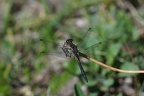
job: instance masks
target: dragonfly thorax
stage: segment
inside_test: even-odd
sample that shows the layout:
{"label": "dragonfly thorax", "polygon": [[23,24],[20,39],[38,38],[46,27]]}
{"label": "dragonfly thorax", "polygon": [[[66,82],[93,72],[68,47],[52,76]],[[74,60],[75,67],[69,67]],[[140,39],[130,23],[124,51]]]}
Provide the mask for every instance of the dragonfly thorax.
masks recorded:
{"label": "dragonfly thorax", "polygon": [[63,50],[66,56],[67,57],[74,58],[76,54],[78,54],[79,53],[77,49],[77,47],[74,43],[73,45],[73,39],[67,39],[65,43],[64,41],[64,45],[62,46],[62,50]]}
{"label": "dragonfly thorax", "polygon": [[61,47],[64,52],[66,56],[67,57],[74,58],[74,53],[73,55],[74,50],[73,49],[70,45],[70,42],[72,41],[66,41],[62,47]]}

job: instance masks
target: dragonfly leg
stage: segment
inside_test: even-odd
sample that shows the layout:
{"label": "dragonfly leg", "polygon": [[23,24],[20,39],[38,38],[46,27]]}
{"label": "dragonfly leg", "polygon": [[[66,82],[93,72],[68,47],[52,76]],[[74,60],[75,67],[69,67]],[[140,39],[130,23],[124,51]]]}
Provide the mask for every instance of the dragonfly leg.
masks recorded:
{"label": "dragonfly leg", "polygon": [[66,57],[68,57],[67,53],[66,55],[65,53]]}
{"label": "dragonfly leg", "polygon": [[72,53],[70,53],[70,54],[70,59],[72,56],[71,57]]}

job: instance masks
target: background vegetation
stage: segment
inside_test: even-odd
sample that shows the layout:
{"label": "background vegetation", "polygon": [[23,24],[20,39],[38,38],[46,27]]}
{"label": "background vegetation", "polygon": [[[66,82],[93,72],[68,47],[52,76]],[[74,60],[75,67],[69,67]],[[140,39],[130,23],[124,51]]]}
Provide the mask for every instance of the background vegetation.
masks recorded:
{"label": "background vegetation", "polygon": [[[82,77],[76,61],[74,60],[67,60],[63,59],[58,56],[48,56],[49,52],[52,52],[58,48],[60,48],[55,45],[64,41],[68,38],[73,38],[76,44],[82,40],[84,35],[90,26],[92,28],[91,35],[86,44],[85,48],[98,42],[103,42],[95,48],[90,50],[92,54],[90,56],[102,62],[114,67],[127,70],[144,70],[144,1],[142,0],[73,0],[1,0],[0,3],[0,77],[0,96],[20,96],[18,95],[27,96],[51,96],[74,96],[72,95],[81,96],[144,96],[144,84],[143,82],[144,78],[144,74],[130,74],[114,72],[84,59],[80,60],[83,62],[83,66],[86,72],[89,82],[85,82]],[[46,54],[41,54],[42,51],[46,51]],[[44,42],[40,42],[41,38],[45,40]],[[83,52],[87,53],[86,51]]]}

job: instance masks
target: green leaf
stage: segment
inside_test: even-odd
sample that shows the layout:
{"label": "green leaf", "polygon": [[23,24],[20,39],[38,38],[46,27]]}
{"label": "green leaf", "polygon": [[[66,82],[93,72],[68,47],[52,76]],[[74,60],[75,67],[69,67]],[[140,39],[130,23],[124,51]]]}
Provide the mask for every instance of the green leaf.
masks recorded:
{"label": "green leaf", "polygon": [[104,81],[104,85],[108,87],[109,87],[114,83],[114,79],[110,78],[108,78],[108,79]]}
{"label": "green leaf", "polygon": [[132,31],[132,36],[133,40],[135,40],[139,39],[138,28],[134,27]]}
{"label": "green leaf", "polygon": [[109,46],[108,51],[107,50],[106,54],[107,52],[106,57],[108,61],[108,64],[112,64],[115,59],[115,58],[120,50],[121,44],[122,43],[117,43],[115,44],[111,44],[113,45]]}
{"label": "green leaf", "polygon": [[75,84],[75,86],[74,87],[76,96],[85,96],[79,85]]}

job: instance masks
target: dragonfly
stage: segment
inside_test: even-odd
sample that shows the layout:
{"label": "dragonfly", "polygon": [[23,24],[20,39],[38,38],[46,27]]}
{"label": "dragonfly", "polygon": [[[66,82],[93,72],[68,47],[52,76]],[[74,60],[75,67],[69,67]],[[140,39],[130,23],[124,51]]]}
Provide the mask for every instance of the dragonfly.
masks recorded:
{"label": "dragonfly", "polygon": [[[82,64],[79,57],[80,55],[81,54],[83,53],[81,53],[80,53],[77,47],[73,42],[73,39],[67,39],[66,42],[64,42],[63,46],[61,48],[65,54],[67,56],[65,57],[75,58],[77,61],[80,69],[83,77],[86,81],[87,83],[88,81],[88,80],[85,72],[82,66]],[[83,55],[81,55],[81,56],[82,56]]]}
{"label": "dragonfly", "polygon": [[[69,38],[63,43],[64,44],[60,47],[64,53],[66,57],[73,58],[77,61],[78,64],[82,75],[85,81],[88,82],[88,79],[83,67],[81,61],[80,62],[80,57],[83,57],[87,59],[90,57],[85,54],[80,52],[76,44],[73,43],[73,39]],[[90,27],[84,37],[85,38],[90,30],[92,29]],[[100,42],[98,43],[97,43],[89,47],[94,47],[96,45],[102,43]],[[82,44],[77,44],[79,45],[83,44],[81,43]],[[85,40],[87,41],[86,38]],[[89,38],[88,36],[87,38]]]}
{"label": "dragonfly", "polygon": [[[65,57],[74,58],[77,62],[81,71],[81,73],[86,82],[88,82],[88,79],[84,70],[82,66],[82,64],[80,60],[80,56],[85,57],[83,58],[89,59],[89,56],[85,54],[80,52],[76,44],[73,43],[73,39],[70,38],[66,40],[61,48],[65,54],[67,56]],[[90,27],[84,37],[87,36],[88,32],[92,29]],[[94,47],[94,46],[99,44],[102,42],[98,42],[100,43],[97,43],[89,47]],[[87,38],[89,38],[88,36]]]}

